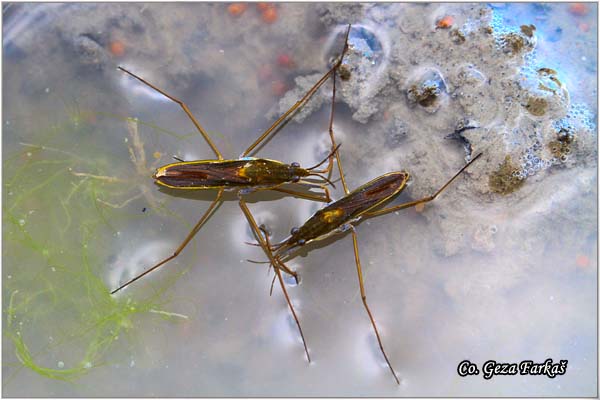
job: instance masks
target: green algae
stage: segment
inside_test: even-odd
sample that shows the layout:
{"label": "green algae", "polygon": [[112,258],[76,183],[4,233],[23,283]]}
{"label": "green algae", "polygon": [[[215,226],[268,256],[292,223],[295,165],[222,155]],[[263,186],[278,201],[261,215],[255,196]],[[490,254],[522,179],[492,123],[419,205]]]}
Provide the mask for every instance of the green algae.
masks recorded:
{"label": "green algae", "polygon": [[427,107],[433,105],[437,101],[440,91],[439,86],[434,82],[427,82],[420,85],[412,85],[408,90],[408,95],[410,100],[416,102],[422,106]]}
{"label": "green algae", "polygon": [[503,47],[506,52],[515,55],[521,53],[526,44],[524,37],[516,33],[511,32],[504,35],[501,38],[504,45]]}
{"label": "green algae", "polygon": [[[5,348],[5,367],[9,367],[3,381],[5,387],[24,368],[50,379],[72,382],[98,367],[115,362],[115,348],[127,346],[127,341],[121,338],[136,336],[136,318],[152,316],[180,320],[187,316],[164,310],[170,301],[164,292],[185,272],[169,273],[161,281],[161,286],[142,297],[112,296],[104,279],[118,226],[141,217],[126,207],[112,207],[107,205],[116,198],[130,198],[146,182],[150,182],[149,166],[137,165],[131,169],[131,159],[109,160],[104,155],[111,152],[94,143],[94,127],[87,113],[77,109],[62,121],[30,135],[31,143],[10,143],[4,145],[3,179],[3,308]],[[180,221],[185,221],[160,201],[148,199],[148,207],[157,213],[171,216]],[[71,150],[75,141],[79,144],[77,152]],[[141,141],[137,149],[129,149],[139,156]],[[95,117],[114,118],[94,112]],[[13,350],[14,362],[6,357]],[[128,175],[121,171],[135,171]],[[14,347],[10,352],[8,342]],[[158,134],[169,132],[163,129]]]}
{"label": "green algae", "polygon": [[535,25],[531,24],[529,25],[521,25],[520,28],[521,32],[527,36],[528,37],[533,37],[536,29]]}
{"label": "green algae", "polygon": [[524,183],[524,179],[520,179],[517,175],[520,170],[517,166],[512,163],[511,157],[508,154],[505,159],[498,169],[490,174],[489,179],[489,186],[492,191],[499,194],[506,195],[518,190]]}
{"label": "green algae", "polygon": [[460,29],[456,28],[450,31],[450,37],[452,38],[453,42],[457,44],[461,44],[465,42],[466,40],[466,36]]}
{"label": "green algae", "polygon": [[527,100],[527,104],[525,106],[526,110],[531,114],[535,116],[542,116],[546,113],[548,108],[548,104],[547,100],[541,97],[529,96]]}

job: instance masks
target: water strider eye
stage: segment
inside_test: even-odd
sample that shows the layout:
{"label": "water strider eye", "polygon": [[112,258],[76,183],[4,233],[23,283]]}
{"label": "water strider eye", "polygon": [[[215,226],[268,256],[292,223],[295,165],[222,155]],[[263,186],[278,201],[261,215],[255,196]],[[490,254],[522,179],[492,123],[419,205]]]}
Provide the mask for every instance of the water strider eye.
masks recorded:
{"label": "water strider eye", "polygon": [[300,166],[301,165],[297,162],[292,162],[291,165],[292,167],[299,168]]}
{"label": "water strider eye", "polygon": [[300,178],[299,176],[293,176],[291,180],[291,181],[295,183],[298,182],[299,182]]}
{"label": "water strider eye", "polygon": [[299,239],[297,243],[301,246],[302,246],[306,243],[305,239]]}
{"label": "water strider eye", "polygon": [[299,230],[299,228],[297,227],[293,227],[290,232],[292,234],[290,235],[294,235],[298,234]]}

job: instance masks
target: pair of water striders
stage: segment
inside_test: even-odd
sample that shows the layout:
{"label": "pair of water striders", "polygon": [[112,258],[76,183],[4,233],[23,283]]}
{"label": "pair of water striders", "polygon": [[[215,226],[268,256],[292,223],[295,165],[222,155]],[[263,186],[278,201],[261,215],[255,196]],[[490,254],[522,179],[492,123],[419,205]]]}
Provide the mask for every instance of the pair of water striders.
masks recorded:
{"label": "pair of water striders", "polygon": [[[348,42],[351,26],[347,26],[343,50],[330,69],[309,89],[307,93],[282,115],[247,148],[238,159],[225,159],[184,102],[172,96],[124,68],[119,69],[180,105],[215,154],[218,159],[191,161],[178,161],[159,168],[152,176],[157,184],[178,190],[217,190],[216,197],[187,236],[172,254],[112,291],[112,295],[177,257],[210,217],[221,202],[224,191],[231,190],[237,193],[239,204],[258,242],[267,257],[275,273],[271,287],[277,277],[302,339],[306,355],[310,363],[310,356],[298,317],[291,302],[281,272],[291,275],[298,281],[298,274],[286,265],[298,249],[314,242],[349,231],[352,235],[355,260],[362,302],[368,315],[381,351],[396,382],[400,382],[386,354],[372,313],[368,306],[359,254],[358,240],[355,226],[359,221],[422,204],[432,201],[482,154],[476,155],[439,189],[431,195],[401,204],[382,207],[404,190],[409,178],[409,173],[405,171],[389,172],[370,181],[351,191],[347,185],[342,166],[339,148],[334,137],[333,122],[336,87],[336,78],[340,73],[344,57],[348,49]],[[288,164],[278,161],[250,156],[307,102],[328,79],[332,80],[332,99],[328,130],[331,142],[331,150],[327,157],[315,166],[304,168],[297,163]],[[257,224],[243,197],[250,192],[273,190],[309,200],[329,203],[313,215],[301,226],[292,228],[289,237],[278,243],[272,244],[266,228]],[[338,200],[332,202],[327,185],[333,186],[331,179],[334,161],[337,166],[345,195]],[[323,195],[318,195],[309,190],[313,188],[323,189]],[[348,68],[344,68],[344,81],[348,76]],[[291,189],[283,185],[292,185],[296,188]],[[326,161],[328,166],[319,169]],[[299,191],[299,187],[310,191]]]}

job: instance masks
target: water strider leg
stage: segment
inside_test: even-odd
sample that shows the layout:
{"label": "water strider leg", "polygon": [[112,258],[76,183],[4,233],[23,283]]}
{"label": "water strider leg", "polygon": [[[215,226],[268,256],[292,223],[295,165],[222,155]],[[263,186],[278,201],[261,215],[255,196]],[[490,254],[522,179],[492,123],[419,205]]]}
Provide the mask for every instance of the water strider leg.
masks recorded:
{"label": "water strider leg", "polygon": [[275,188],[269,190],[277,191],[310,200],[323,202],[327,203],[331,201],[330,194],[328,188],[324,186],[318,186],[323,189],[325,193],[325,197],[308,193],[304,193],[288,189],[280,188]]}
{"label": "water strider leg", "polygon": [[332,72],[336,67],[334,67],[329,71],[306,93],[303,98],[298,101],[280,117],[257,139],[240,155],[240,158],[246,157],[249,154],[275,130],[281,123],[284,120],[306,102],[324,82],[328,79]]}
{"label": "water strider leg", "polygon": [[275,266],[274,270],[280,283],[282,289],[287,302],[291,312],[294,318],[300,333],[303,343],[306,355],[309,363],[311,362],[310,356],[308,351],[306,342],[303,333],[300,323],[295,311],[291,302],[288,294],[279,268]]}
{"label": "water strider leg", "polygon": [[433,195],[429,196],[416,200],[404,203],[394,206],[370,212],[363,214],[364,217],[367,218],[373,217],[385,214],[407,208],[420,204],[429,202],[433,200],[444,190],[463,172],[484,153],[480,153],[476,156],[464,166],[449,180],[437,191]]}
{"label": "water strider leg", "polygon": [[224,189],[220,189],[215,199],[188,235],[172,255],[164,259],[152,267],[127,282],[111,292],[113,294],[134,282],[158,268],[169,261],[177,257],[184,248],[191,240],[222,202],[221,198],[223,193]]}
{"label": "water strider leg", "polygon": [[[299,320],[296,314],[288,294],[280,271],[280,266],[284,263],[280,263],[278,259],[277,265],[279,266],[274,266],[274,271],[279,281],[285,297],[289,307],[298,327],[304,346],[309,364],[311,361],[310,357],[304,337],[302,329],[300,325]],[[268,233],[265,229],[261,227],[260,230],[264,235],[264,237],[266,244],[266,248],[270,249],[271,245],[269,241]],[[270,291],[270,295],[272,295],[274,280],[273,280]],[[275,262],[273,255],[271,254],[269,256]],[[270,254],[271,252],[268,250]]]}
{"label": "water strider leg", "polygon": [[[333,123],[335,107],[336,85],[336,81],[337,67],[332,72],[332,98],[331,103],[332,103],[329,122],[329,128],[328,130],[330,137],[332,145],[332,151],[328,158],[328,162],[326,168],[322,170],[314,170],[315,173],[323,174],[327,174],[328,177],[331,178],[331,173],[333,166],[333,160],[334,154],[338,163],[339,161],[338,150],[340,145],[336,145],[333,132]],[[345,45],[339,60],[337,64],[336,64],[338,68],[341,64],[344,56],[348,46],[347,42],[351,26],[349,25],[345,38]],[[316,167],[310,168],[312,169]],[[344,179],[342,176],[342,180]]]}
{"label": "water strider leg", "polygon": [[[331,111],[330,116],[329,127],[328,129],[333,148],[336,148],[336,144],[334,136],[333,125],[333,121],[335,106],[336,83],[335,76],[335,72],[334,70],[333,82]],[[343,170],[339,153],[339,151],[335,151],[334,153],[337,163],[341,181],[346,195],[350,193],[349,189],[348,189]],[[329,167],[332,165],[331,163],[327,166]]]}
{"label": "water strider leg", "polygon": [[368,305],[366,301],[366,293],[364,287],[363,277],[359,255],[357,235],[353,226],[352,232],[355,260],[357,269],[358,277],[359,282],[362,301],[367,312],[377,338],[380,349],[390,370],[392,373],[397,383],[400,384],[400,382],[386,354],[374,319]]}
{"label": "water strider leg", "polygon": [[312,96],[326,81],[341,64],[344,55],[348,47],[347,41],[351,27],[349,24],[346,34],[344,47],[339,60],[337,62],[329,71],[325,73],[323,77],[298,101],[280,117],[257,139],[240,155],[240,158],[244,157],[251,153],[262,142],[289,116],[292,114],[308,101]]}
{"label": "water strider leg", "polygon": [[288,305],[294,318],[299,330],[307,357],[309,363],[311,361],[304,335],[298,319],[284,284],[280,269],[292,274],[298,283],[297,274],[275,259],[271,251],[268,236],[262,229],[258,227],[254,218],[246,204],[241,194],[238,193],[239,200],[239,204],[247,219],[255,235],[261,246],[273,265],[273,268],[278,278]]}
{"label": "water strider leg", "polygon": [[270,287],[269,296],[272,296],[274,286],[275,278],[278,276],[274,274],[274,276]]}
{"label": "water strider leg", "polygon": [[238,192],[239,204],[250,225],[252,230],[256,237],[259,243],[258,244],[265,252],[265,253],[269,258],[275,269],[279,265],[281,269],[285,272],[294,277],[297,283],[299,282],[298,277],[296,272],[289,269],[288,267],[277,262],[272,255],[270,247],[266,247],[267,245],[260,233],[260,229],[258,226],[245,201],[240,193]]}
{"label": "water strider leg", "polygon": [[309,181],[301,180],[297,182],[296,183],[306,187],[321,188],[325,192],[325,196],[327,200],[326,202],[330,202],[331,201],[329,189],[323,184],[314,183]]}
{"label": "water strider leg", "polygon": [[[352,234],[355,259],[362,301],[367,312],[377,338],[379,346],[389,368],[398,384],[400,384],[399,380],[386,354],[378,331],[374,319],[366,301],[366,293],[364,288],[364,284],[361,265],[360,262],[357,235],[353,226],[352,227]],[[335,151],[335,155],[343,187],[346,195],[350,193],[345,178],[339,152]],[[335,147],[335,142],[333,130],[333,116],[334,102],[332,102],[332,109],[329,128],[329,133],[333,144]],[[335,98],[335,85],[334,87],[333,94]]]}
{"label": "water strider leg", "polygon": [[180,105],[184,111],[192,121],[195,126],[204,138],[218,158],[220,160],[224,159],[221,154],[210,138],[208,134],[199,123],[195,118],[185,103],[178,99],[168,94],[140,77],[120,66],[117,68],[128,74],[156,91],[160,93],[174,102]]}

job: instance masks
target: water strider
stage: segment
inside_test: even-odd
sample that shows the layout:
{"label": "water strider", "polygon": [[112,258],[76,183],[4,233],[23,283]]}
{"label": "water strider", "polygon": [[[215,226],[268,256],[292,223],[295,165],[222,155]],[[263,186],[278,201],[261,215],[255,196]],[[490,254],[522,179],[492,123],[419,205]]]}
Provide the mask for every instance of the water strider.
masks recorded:
{"label": "water strider", "polygon": [[[409,173],[405,171],[390,172],[374,179],[352,191],[348,190],[338,150],[335,154],[342,184],[345,192],[345,196],[321,209],[311,216],[302,226],[292,228],[289,237],[278,243],[270,245],[268,232],[264,226],[259,227],[264,236],[258,242],[267,255],[283,290],[290,309],[298,327],[304,346],[305,352],[310,362],[307,346],[300,324],[284,285],[280,270],[286,272],[290,269],[285,265],[285,261],[289,260],[297,249],[309,243],[322,240],[334,235],[350,231],[353,239],[354,252],[360,290],[362,300],[377,338],[380,349],[390,370],[399,385],[399,380],[386,354],[373,316],[366,301],[366,295],[359,254],[358,241],[355,225],[363,219],[374,217],[432,201],[445,189],[467,168],[483,154],[478,154],[464,166],[438,190],[432,195],[416,200],[384,208],[379,208],[385,203],[393,199],[404,189],[409,177]],[[333,144],[334,143],[331,117],[329,130]],[[251,214],[245,209],[248,220],[252,219]],[[250,221],[256,228],[256,221]],[[292,271],[295,278],[295,271]]]}
{"label": "water strider", "polygon": [[[227,190],[237,191],[240,207],[248,217],[248,210],[243,196],[254,191],[273,190],[312,200],[330,202],[330,196],[325,184],[332,182],[323,174],[329,174],[332,168],[333,155],[336,150],[335,142],[332,140],[332,152],[318,164],[309,168],[303,168],[297,163],[287,164],[274,160],[250,157],[254,150],[272,134],[276,133],[288,117],[292,116],[332,75],[335,83],[335,72],[341,64],[348,47],[348,36],[352,26],[348,26],[344,40],[344,46],[341,54],[329,71],[325,73],[305,95],[281,116],[242,153],[239,159],[224,159],[220,152],[184,102],[170,95],[138,76],[122,67],[118,68],[126,73],[180,105],[218,158],[209,160],[186,161],[180,160],[157,169],[153,176],[157,184],[179,190],[204,190],[213,189],[218,191],[216,197],[184,240],[171,255],[160,261],[150,268],[126,282],[110,293],[113,294],[153,271],[178,256],[222,202],[223,192]],[[295,191],[280,186],[290,183],[310,188],[318,187],[324,190],[326,197]],[[314,175],[320,178],[320,183],[303,179]],[[316,169],[329,159],[327,167],[321,170]],[[253,225],[254,233],[260,237],[260,232]],[[294,271],[286,270],[290,274],[295,275]]]}

